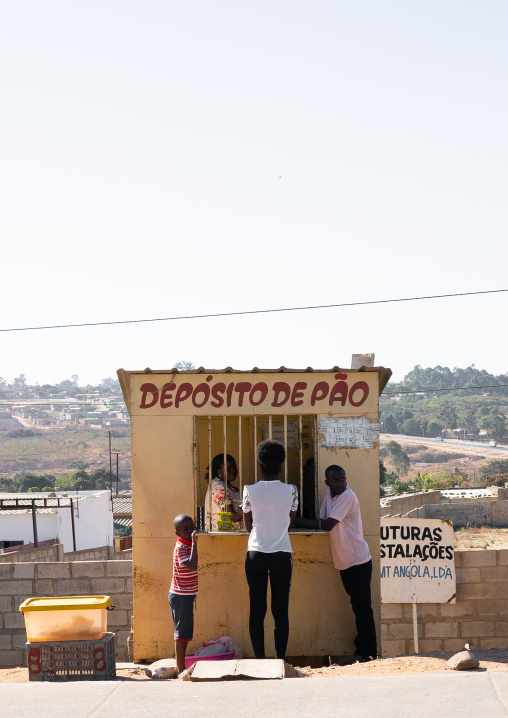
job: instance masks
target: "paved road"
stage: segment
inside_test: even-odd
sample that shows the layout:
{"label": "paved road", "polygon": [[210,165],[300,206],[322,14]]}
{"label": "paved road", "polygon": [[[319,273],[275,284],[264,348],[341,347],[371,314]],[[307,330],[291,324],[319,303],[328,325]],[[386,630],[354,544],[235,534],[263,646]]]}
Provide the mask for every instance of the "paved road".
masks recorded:
{"label": "paved road", "polygon": [[438,441],[434,438],[428,438],[415,436],[395,434],[388,434],[384,433],[379,435],[381,439],[395,440],[408,441],[418,443],[435,444],[437,449],[438,447],[445,445],[452,448],[456,446],[461,446],[479,448],[486,451],[503,452],[508,452],[508,445],[500,444],[496,446],[491,446],[486,442],[481,442],[467,441],[455,439],[445,439]]}
{"label": "paved road", "polygon": [[237,718],[241,715],[263,718],[301,717],[310,718],[406,718],[450,718],[450,716],[504,718],[508,715],[508,672],[492,673],[480,669],[470,672],[450,672],[416,675],[337,678],[289,679],[281,681],[247,681],[212,683],[196,683],[176,681],[132,681],[4,684],[0,686],[2,718],[157,718],[165,716],[183,718],[190,715],[194,718]]}

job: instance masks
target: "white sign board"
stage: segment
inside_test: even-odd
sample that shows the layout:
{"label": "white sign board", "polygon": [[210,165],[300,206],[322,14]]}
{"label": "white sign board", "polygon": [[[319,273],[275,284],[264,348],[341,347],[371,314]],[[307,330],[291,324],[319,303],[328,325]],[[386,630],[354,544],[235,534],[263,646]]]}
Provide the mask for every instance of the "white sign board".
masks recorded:
{"label": "white sign board", "polygon": [[381,603],[456,603],[456,581],[454,560],[453,527],[450,521],[435,519],[381,518],[380,540],[381,599]]}
{"label": "white sign board", "polygon": [[373,442],[378,440],[379,436],[379,424],[373,424],[366,417],[354,418],[319,417],[319,424],[318,446],[335,446],[364,449],[373,448]]}
{"label": "white sign board", "polygon": [[[299,448],[299,426],[298,421],[290,420],[287,423],[287,450],[294,450]],[[285,439],[284,424],[279,422],[272,424],[272,439],[284,445]],[[269,424],[265,423],[258,424],[263,432],[263,440],[269,439]]]}

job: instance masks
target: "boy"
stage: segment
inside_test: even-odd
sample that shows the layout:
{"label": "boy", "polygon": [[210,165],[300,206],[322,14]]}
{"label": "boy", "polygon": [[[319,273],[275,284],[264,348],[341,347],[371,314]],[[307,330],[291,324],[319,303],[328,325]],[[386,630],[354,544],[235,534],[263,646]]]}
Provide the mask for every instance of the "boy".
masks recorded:
{"label": "boy", "polygon": [[371,588],[372,562],[368,545],[364,538],[358,496],[348,487],[344,468],[332,464],[325,470],[325,482],[329,489],[322,503],[319,520],[296,519],[296,525],[309,528],[318,528],[330,532],[331,551],[335,568],[339,569],[344,588],[349,596],[355,617],[357,633],[355,640],[355,659],[361,662],[375,660],[377,653],[377,645],[374,618],[371,603]]}
{"label": "boy", "polygon": [[173,552],[173,576],[168,597],[174,625],[175,655],[177,667],[180,674],[185,668],[185,656],[188,642],[193,639],[193,632],[194,618],[193,614],[195,601],[198,590],[197,568],[198,558],[196,528],[192,518],[188,515],[180,514],[173,520],[175,532],[178,538]]}

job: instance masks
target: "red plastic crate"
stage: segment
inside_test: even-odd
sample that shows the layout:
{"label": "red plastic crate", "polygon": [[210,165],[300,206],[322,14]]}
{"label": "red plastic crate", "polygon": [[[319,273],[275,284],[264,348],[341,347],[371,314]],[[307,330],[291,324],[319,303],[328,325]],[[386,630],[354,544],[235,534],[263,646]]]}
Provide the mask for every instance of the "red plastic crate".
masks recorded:
{"label": "red plastic crate", "polygon": [[29,680],[34,681],[102,680],[112,679],[116,677],[116,671],[114,633],[108,633],[102,639],[87,641],[64,641],[27,643]]}

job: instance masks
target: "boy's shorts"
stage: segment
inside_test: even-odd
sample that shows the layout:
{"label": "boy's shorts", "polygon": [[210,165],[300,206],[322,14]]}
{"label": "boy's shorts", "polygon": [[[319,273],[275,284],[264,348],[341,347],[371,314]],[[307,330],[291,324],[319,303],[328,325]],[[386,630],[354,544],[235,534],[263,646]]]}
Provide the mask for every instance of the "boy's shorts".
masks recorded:
{"label": "boy's shorts", "polygon": [[174,626],[174,637],[175,641],[182,641],[187,642],[193,639],[194,611],[194,605],[196,598],[196,594],[175,594],[170,591],[168,595]]}

